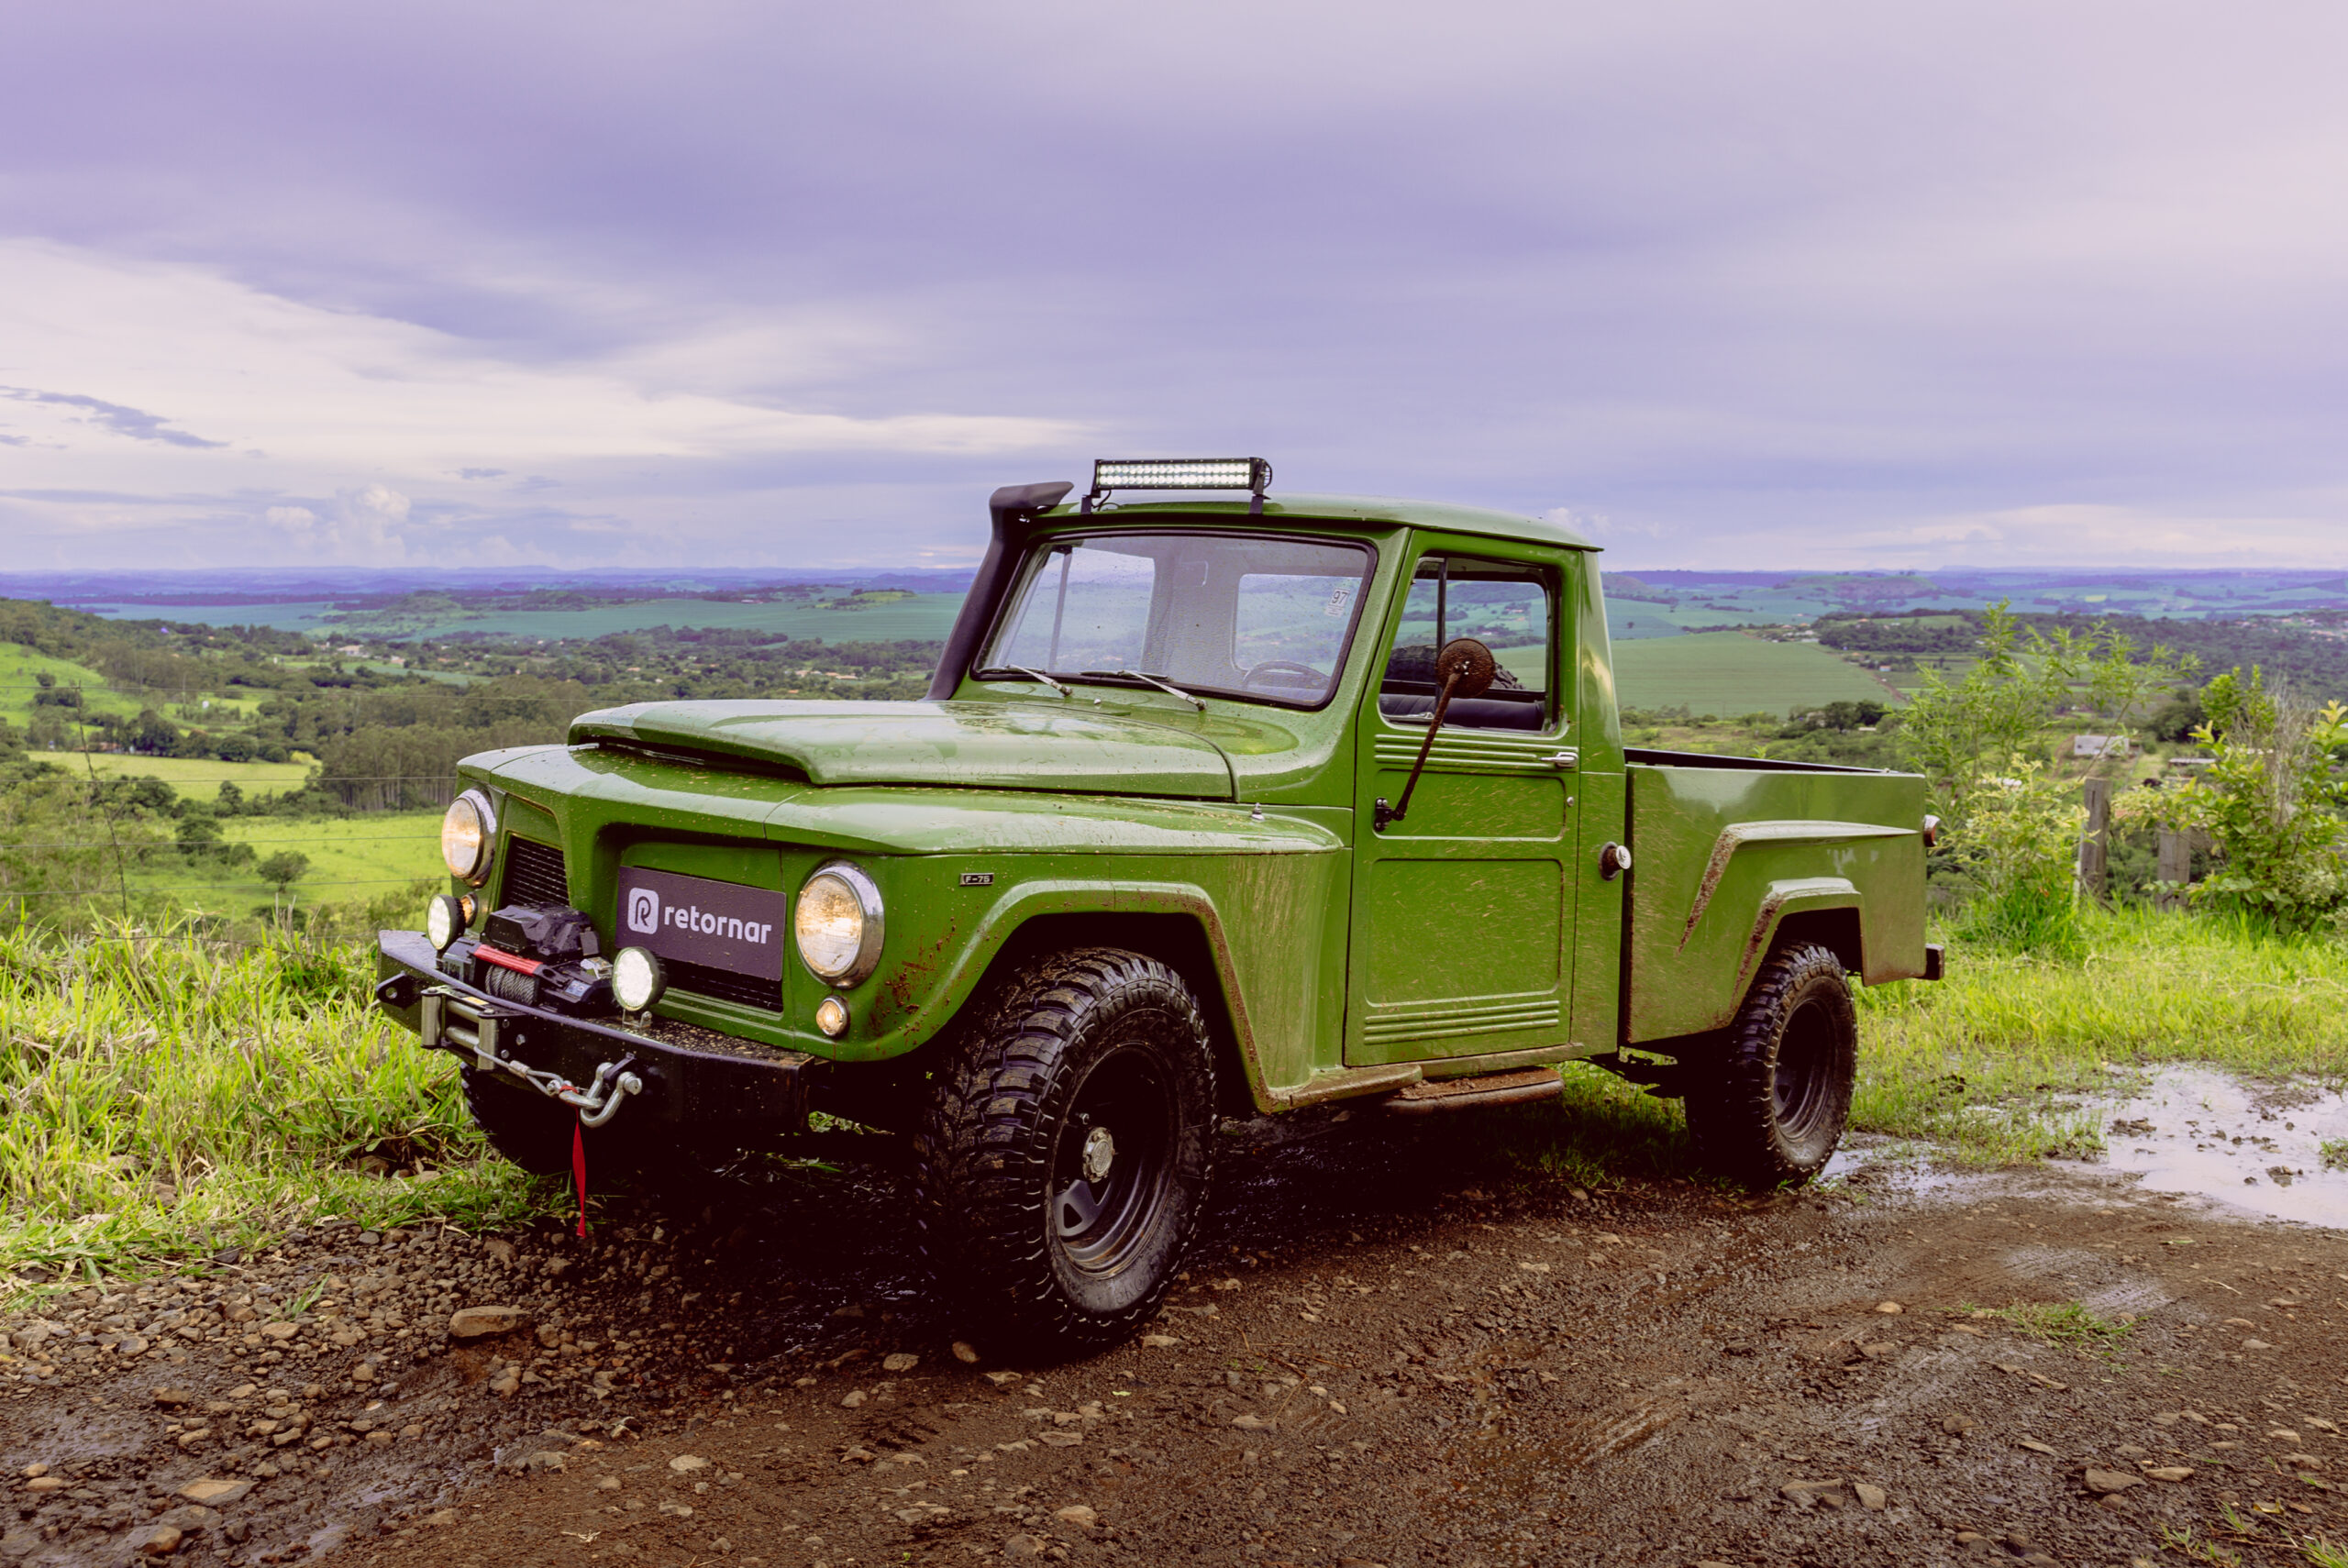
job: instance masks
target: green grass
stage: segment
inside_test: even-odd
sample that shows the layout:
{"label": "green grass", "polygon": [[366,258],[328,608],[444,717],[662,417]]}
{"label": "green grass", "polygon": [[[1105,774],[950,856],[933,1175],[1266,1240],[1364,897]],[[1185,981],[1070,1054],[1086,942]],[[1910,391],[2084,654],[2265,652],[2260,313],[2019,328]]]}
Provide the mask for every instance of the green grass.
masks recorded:
{"label": "green grass", "polygon": [[2348,1170],[2348,1137],[2323,1141],[2319,1146],[2319,1154],[2322,1164],[2326,1168]]}
{"label": "green grass", "polygon": [[[371,813],[349,818],[238,817],[221,823],[224,841],[252,845],[257,862],[284,850],[304,855],[310,864],[305,874],[290,891],[302,905],[361,901],[408,889],[419,882],[446,877],[437,847],[440,811]],[[227,867],[168,852],[133,872],[132,889],[170,890],[178,908],[237,914],[273,902],[274,889],[254,874],[252,866]]]}
{"label": "green grass", "polygon": [[1625,708],[1659,709],[1684,706],[1696,713],[1739,714],[1759,711],[1780,713],[1843,699],[1896,702],[1899,699],[1887,687],[1831,651],[1811,643],[1774,643],[1731,631],[1645,639],[1615,645],[1613,654],[1619,700]]}
{"label": "green grass", "polygon": [[[33,1262],[113,1273],[263,1240],[308,1217],[337,1213],[376,1227],[438,1217],[471,1225],[501,1223],[560,1196],[489,1157],[463,1110],[453,1059],[426,1053],[369,1004],[364,949],[216,944],[185,935],[131,933],[72,943],[0,933],[0,1268]],[[358,1154],[394,1136],[412,1140],[426,1173],[412,1180],[368,1177],[352,1168]]]}
{"label": "green grass", "polygon": [[2132,1323],[2103,1319],[2077,1301],[2051,1303],[2025,1303],[1995,1309],[1966,1309],[1971,1318],[2000,1320],[2020,1332],[2053,1345],[2106,1356],[2130,1333]]}
{"label": "green grass", "polygon": [[[142,704],[107,690],[105,678],[94,669],[14,643],[0,643],[0,714],[21,732],[29,723],[36,711],[37,677],[43,674],[53,676],[59,687],[79,687],[84,694],[84,712],[94,715],[104,712],[135,717]],[[72,724],[77,711],[53,709]]]}
{"label": "green grass", "polygon": [[1952,950],[1947,978],[1935,986],[1909,981],[1860,992],[1863,1041],[1854,1128],[1938,1142],[1966,1161],[1996,1163],[2099,1150],[2098,1115],[2080,1098],[2128,1088],[2141,1067],[2198,1061],[2259,1077],[2348,1077],[2348,949],[2321,940],[2273,937],[2217,918],[2090,910],[2085,920],[2088,953],[2082,963],[2060,964],[1966,945]]}
{"label": "green grass", "polygon": [[216,760],[154,757],[115,753],[80,754],[35,754],[42,759],[75,771],[87,767],[101,778],[150,777],[163,779],[186,800],[216,801],[221,780],[234,780],[248,798],[300,788],[315,765],[307,760],[282,764],[261,763],[228,763]]}

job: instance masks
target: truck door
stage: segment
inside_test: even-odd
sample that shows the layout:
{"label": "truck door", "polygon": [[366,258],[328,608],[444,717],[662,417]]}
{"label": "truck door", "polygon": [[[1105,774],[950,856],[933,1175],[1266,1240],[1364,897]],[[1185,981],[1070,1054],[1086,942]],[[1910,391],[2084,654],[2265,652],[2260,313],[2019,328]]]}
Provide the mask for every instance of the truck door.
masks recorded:
{"label": "truck door", "polygon": [[[1367,696],[1357,723],[1357,827],[1345,1061],[1357,1066],[1528,1049],[1563,1043],[1571,981],[1574,751],[1565,682],[1559,679],[1560,573],[1553,564],[1504,558],[1490,542],[1422,537],[1404,603],[1390,623],[1382,678]],[[1502,674],[1483,698],[1453,701],[1403,820],[1374,831],[1376,802],[1400,800],[1434,703],[1434,655],[1447,639],[1471,635],[1492,648]]]}

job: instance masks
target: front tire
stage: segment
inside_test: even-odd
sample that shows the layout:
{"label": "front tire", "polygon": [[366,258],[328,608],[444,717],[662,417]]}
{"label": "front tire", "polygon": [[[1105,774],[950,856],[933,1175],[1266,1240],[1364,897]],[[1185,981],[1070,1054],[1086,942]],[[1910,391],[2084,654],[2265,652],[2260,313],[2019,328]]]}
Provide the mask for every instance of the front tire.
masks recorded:
{"label": "front tire", "polygon": [[1122,1339],[1156,1313],[1197,1228],[1211,1174],[1215,1083],[1207,1032],[1200,1006],[1180,976],[1161,962],[1126,950],[1093,948],[1068,952],[1028,965],[949,1046],[933,1078],[927,1114],[914,1140],[914,1182],[923,1247],[933,1268],[980,1323],[1020,1341],[1061,1352],[1081,1351]]}
{"label": "front tire", "polygon": [[1693,1068],[1700,1081],[1685,1095],[1687,1122],[1700,1164],[1715,1174],[1758,1190],[1806,1184],[1826,1166],[1845,1129],[1855,1078],[1857,1033],[1855,1011],[1842,961],[1830,950],[1818,944],[1799,944],[1778,951],[1766,962],[1729,1029],[1722,1055]]}

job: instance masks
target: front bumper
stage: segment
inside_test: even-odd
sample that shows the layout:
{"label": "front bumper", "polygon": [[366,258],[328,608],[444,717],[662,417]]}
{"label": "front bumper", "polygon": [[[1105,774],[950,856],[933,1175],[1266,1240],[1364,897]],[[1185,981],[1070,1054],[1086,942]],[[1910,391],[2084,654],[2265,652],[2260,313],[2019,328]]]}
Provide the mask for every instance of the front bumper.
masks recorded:
{"label": "front bumper", "polygon": [[828,1065],[816,1057],[737,1039],[674,1021],[656,1020],[640,1027],[593,1021],[505,1000],[440,971],[430,942],[418,931],[379,932],[377,1004],[431,1049],[449,1051],[470,1066],[511,1075],[517,1085],[543,1081],[550,1074],[581,1088],[616,1077],[623,1066],[641,1085],[615,1112],[619,1120],[699,1124],[749,1123],[781,1134],[804,1129],[812,1076]]}

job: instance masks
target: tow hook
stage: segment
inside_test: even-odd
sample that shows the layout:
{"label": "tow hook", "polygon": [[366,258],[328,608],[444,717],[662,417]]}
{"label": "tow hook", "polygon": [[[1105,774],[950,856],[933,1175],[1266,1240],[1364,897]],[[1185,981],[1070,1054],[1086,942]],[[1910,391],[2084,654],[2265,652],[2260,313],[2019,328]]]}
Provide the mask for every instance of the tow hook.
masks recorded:
{"label": "tow hook", "polygon": [[513,1016],[493,1004],[477,1001],[442,986],[426,988],[421,998],[420,1033],[426,1049],[457,1049],[482,1070],[500,1070],[521,1079],[542,1094],[577,1109],[581,1126],[597,1129],[611,1121],[626,1099],[643,1092],[643,1080],[632,1070],[637,1059],[632,1054],[598,1066],[590,1085],[582,1088],[552,1072],[534,1068],[499,1051],[500,1026]]}
{"label": "tow hook", "polygon": [[581,1127],[596,1129],[610,1121],[626,1098],[642,1092],[642,1079],[630,1069],[637,1058],[628,1055],[616,1063],[599,1064],[591,1084],[583,1089],[553,1073],[536,1069],[510,1058],[497,1058],[494,1065],[537,1088],[539,1092],[577,1109]]}

